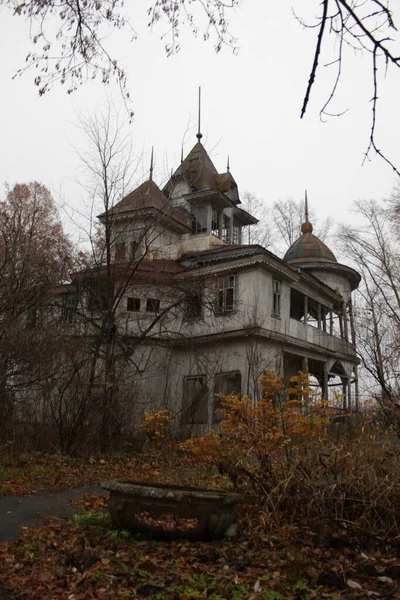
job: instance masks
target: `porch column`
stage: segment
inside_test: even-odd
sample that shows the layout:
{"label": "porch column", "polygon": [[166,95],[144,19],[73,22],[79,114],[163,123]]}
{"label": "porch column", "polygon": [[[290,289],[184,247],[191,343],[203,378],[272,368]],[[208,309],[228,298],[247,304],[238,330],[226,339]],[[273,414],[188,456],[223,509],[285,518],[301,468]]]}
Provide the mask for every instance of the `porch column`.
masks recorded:
{"label": "porch column", "polygon": [[328,394],[328,367],[326,361],[323,366],[324,370],[323,375],[322,397],[322,401],[323,400],[329,401]]}
{"label": "porch column", "polygon": [[350,325],[351,335],[351,339],[353,346],[356,346],[356,338],[355,329],[354,318],[352,301],[350,298],[349,303],[349,309]]}
{"label": "porch column", "polygon": [[333,313],[332,308],[329,313],[329,331],[330,335],[333,335]]}
{"label": "porch column", "polygon": [[352,401],[351,379],[351,377],[348,378],[347,393],[347,399],[348,409],[350,413],[353,412]]}
{"label": "porch column", "polygon": [[344,334],[344,339],[349,342],[348,329],[347,310],[347,305],[344,301],[342,307],[343,316]]}
{"label": "porch column", "polygon": [[318,301],[317,306],[317,310],[318,328],[320,331],[321,327],[321,305]]}
{"label": "porch column", "polygon": [[326,332],[327,330],[327,322],[326,315],[327,317],[327,312],[325,307],[322,307],[322,323],[323,331]]}
{"label": "porch column", "polygon": [[359,391],[358,372],[358,368],[355,364],[354,368],[355,380],[355,408],[356,412],[359,412]]}

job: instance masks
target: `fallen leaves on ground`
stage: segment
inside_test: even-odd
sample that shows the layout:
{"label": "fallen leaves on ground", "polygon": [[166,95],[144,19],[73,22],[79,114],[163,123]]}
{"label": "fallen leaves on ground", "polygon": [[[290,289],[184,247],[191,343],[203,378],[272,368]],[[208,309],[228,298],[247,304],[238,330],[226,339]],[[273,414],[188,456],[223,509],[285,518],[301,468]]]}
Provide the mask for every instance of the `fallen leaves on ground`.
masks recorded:
{"label": "fallen leaves on ground", "polygon": [[0,562],[3,566],[0,578],[0,585],[9,590],[13,600],[80,600],[125,598],[144,598],[158,600],[194,600],[199,599],[224,600],[298,600],[328,598],[400,598],[398,583],[400,560],[396,557],[376,551],[370,556],[356,547],[337,548],[315,546],[314,533],[299,530],[293,531],[293,544],[280,547],[274,546],[267,541],[254,543],[246,534],[236,539],[210,543],[180,541],[164,542],[144,538],[113,529],[105,517],[100,525],[77,524],[54,525],[37,529],[25,529],[19,542],[0,544]]}
{"label": "fallen leaves on ground", "polygon": [[110,479],[144,481],[154,481],[161,480],[166,483],[213,487],[220,484],[222,479],[196,467],[194,458],[176,449],[176,445],[171,445],[171,451],[159,451],[155,449],[145,453],[109,455],[83,458],[74,458],[56,455],[44,455],[37,453],[22,455],[18,457],[0,458],[0,496],[21,495],[31,494],[38,491],[56,487],[63,488],[74,487],[84,484],[94,483],[98,484]]}

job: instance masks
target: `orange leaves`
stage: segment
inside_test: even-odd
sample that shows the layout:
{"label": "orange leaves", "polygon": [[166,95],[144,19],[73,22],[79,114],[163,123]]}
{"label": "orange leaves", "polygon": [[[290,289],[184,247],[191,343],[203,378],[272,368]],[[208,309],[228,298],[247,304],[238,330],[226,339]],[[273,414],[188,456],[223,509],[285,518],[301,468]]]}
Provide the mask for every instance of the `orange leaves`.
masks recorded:
{"label": "orange leaves", "polygon": [[189,451],[199,459],[216,463],[221,471],[228,473],[235,485],[244,480],[262,491],[276,487],[285,477],[288,466],[304,454],[304,445],[321,434],[326,422],[323,412],[319,412],[319,405],[312,403],[313,393],[309,385],[308,376],[301,372],[290,380],[289,387],[285,385],[276,372],[266,371],[260,378],[263,394],[261,399],[255,400],[245,395],[232,395],[223,397],[220,410],[224,418],[219,425],[219,431],[212,431],[199,438],[193,438],[180,445],[182,449]]}
{"label": "orange leaves", "polygon": [[172,420],[168,410],[153,410],[152,412],[144,414],[144,422],[141,426],[144,430],[148,438],[153,440],[158,439],[162,439],[166,437],[166,431]]}

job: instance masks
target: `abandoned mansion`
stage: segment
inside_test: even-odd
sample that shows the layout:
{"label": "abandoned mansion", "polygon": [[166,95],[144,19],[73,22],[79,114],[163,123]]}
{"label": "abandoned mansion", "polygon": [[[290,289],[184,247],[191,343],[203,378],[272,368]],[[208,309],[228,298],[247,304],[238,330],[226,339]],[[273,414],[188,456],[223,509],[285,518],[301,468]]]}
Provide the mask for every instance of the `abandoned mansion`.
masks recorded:
{"label": "abandoned mansion", "polygon": [[109,258],[98,270],[97,275],[80,272],[74,275],[72,283],[63,287],[61,297],[65,321],[72,329],[79,318],[75,300],[76,288],[85,279],[91,283],[85,287],[84,310],[89,313],[101,312],[105,297],[104,286],[92,283],[102,279],[101,272],[113,274],[112,332],[113,352],[118,358],[115,383],[126,398],[126,418],[133,423],[141,420],[144,412],[155,408],[170,409],[183,433],[193,426],[209,427],[218,420],[219,394],[244,393],[256,398],[259,394],[259,375],[268,369],[277,371],[286,379],[301,371],[310,373],[323,398],[330,399],[335,391],[340,393],[344,406],[350,411],[358,408],[357,363],[351,296],[361,280],[356,270],[338,262],[330,249],[314,235],[307,210],[300,236],[281,258],[259,245],[244,245],[242,233],[245,227],[256,224],[258,220],[242,208],[237,185],[230,171],[218,174],[198,135],[198,141],[162,189],[154,183],[151,169],[149,179],[98,217],[108,232]]}

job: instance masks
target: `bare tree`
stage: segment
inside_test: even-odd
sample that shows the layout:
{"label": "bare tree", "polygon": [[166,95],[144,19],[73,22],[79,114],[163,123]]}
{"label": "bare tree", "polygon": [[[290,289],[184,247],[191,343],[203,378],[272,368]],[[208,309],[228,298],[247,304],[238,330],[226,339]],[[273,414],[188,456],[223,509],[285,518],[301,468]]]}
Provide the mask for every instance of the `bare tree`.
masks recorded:
{"label": "bare tree", "polygon": [[[88,79],[99,77],[104,84],[116,77],[126,103],[129,99],[125,70],[109,52],[105,36],[109,29],[129,28],[134,39],[134,28],[124,10],[122,0],[108,0],[101,2],[93,0],[61,0],[55,3],[48,0],[0,0],[0,6],[8,7],[16,15],[24,16],[29,20],[32,43],[41,50],[29,53],[24,67],[20,69],[19,74],[34,67],[38,69],[34,81],[41,95],[48,91],[55,82],[65,85],[69,94]],[[397,167],[379,148],[376,138],[377,112],[379,93],[380,73],[385,73],[390,68],[400,68],[400,56],[397,48],[399,37],[394,14],[387,0],[314,0],[317,16],[309,23],[297,15],[301,24],[316,31],[316,42],[307,85],[301,108],[301,119],[305,115],[317,78],[320,61],[337,69],[335,81],[320,112],[321,118],[343,114],[344,110],[331,110],[331,105],[340,84],[344,60],[350,60],[345,54],[345,47],[353,52],[365,52],[371,59],[371,125],[365,159],[368,159],[372,149],[381,157],[399,174]],[[196,36],[201,30],[204,39],[212,38],[217,52],[225,43],[236,50],[236,39],[230,34],[227,16],[229,10],[240,4],[241,0],[179,0],[151,0],[147,9],[148,26],[163,21],[167,26],[165,50],[169,56],[180,49],[179,33],[186,24]],[[334,36],[334,43],[330,46],[324,43],[329,35]],[[333,47],[334,59],[330,54]]]}
{"label": "bare tree", "polygon": [[[379,85],[381,73],[385,74],[389,68],[400,68],[399,36],[393,11],[389,7],[389,3],[381,0],[321,0],[320,5],[320,13],[312,23],[308,24],[298,17],[303,26],[315,29],[317,36],[312,64],[301,110],[301,119],[305,115],[317,76],[319,63],[325,56],[329,56],[325,63],[336,68],[336,79],[320,112],[321,119],[330,116],[340,116],[345,110],[332,112],[330,107],[340,84],[346,47],[353,52],[364,52],[370,57],[371,65],[371,123],[369,135],[369,141],[365,154],[364,160],[368,159],[372,150],[387,162],[399,176],[400,171],[390,159],[380,150],[376,137],[377,113],[379,94]],[[329,35],[333,35],[335,39],[335,56],[333,61],[326,51],[325,39]]]}
{"label": "bare tree", "polygon": [[370,381],[377,384],[379,392],[376,397],[384,404],[399,405],[400,391],[400,351],[398,341],[400,333],[400,281],[399,256],[399,240],[393,229],[393,216],[391,208],[372,201],[363,201],[356,204],[357,215],[362,218],[362,226],[342,226],[339,235],[344,250],[354,261],[363,278],[358,294],[355,315],[356,328],[359,350],[365,370],[369,373]]}
{"label": "bare tree", "polygon": [[[134,28],[124,7],[124,0],[78,0],[53,2],[49,0],[30,0],[26,2],[18,0],[0,0],[0,5],[11,9],[15,15],[25,17],[29,22],[29,29],[34,50],[27,55],[25,66],[16,73],[21,74],[33,68],[37,69],[34,81],[40,95],[47,93],[56,82],[66,86],[67,93],[73,93],[83,82],[98,77],[103,83],[107,83],[112,79],[116,79],[126,102],[129,101],[126,73],[123,67],[110,53],[106,39],[110,30],[129,29],[133,40],[136,36]],[[149,27],[160,21],[165,22],[169,30],[166,34],[167,40],[165,47],[166,52],[169,56],[179,50],[179,32],[182,26],[188,25],[194,34],[198,33],[200,26],[205,39],[214,39],[216,52],[226,43],[235,48],[235,40],[229,32],[226,10],[239,4],[239,0],[210,0],[206,2],[185,0],[178,2],[174,0],[152,0],[144,10],[143,18],[148,20]]]}
{"label": "bare tree", "polygon": [[247,244],[258,244],[266,248],[268,248],[271,244],[271,238],[270,225],[268,221],[269,210],[265,202],[254,194],[248,191],[245,191],[242,198],[242,202],[243,208],[258,219],[258,224],[247,226],[243,233],[243,241]]}
{"label": "bare tree", "polygon": [[[304,200],[297,201],[291,198],[279,199],[273,202],[270,220],[276,234],[272,239],[273,250],[278,253],[284,253],[294,242],[301,234],[301,226],[305,218],[305,209]],[[330,217],[320,221],[316,218],[314,210],[311,207],[309,217],[313,224],[315,235],[324,241],[329,237],[333,222]]]}

